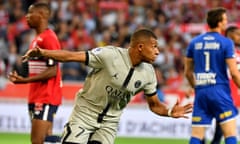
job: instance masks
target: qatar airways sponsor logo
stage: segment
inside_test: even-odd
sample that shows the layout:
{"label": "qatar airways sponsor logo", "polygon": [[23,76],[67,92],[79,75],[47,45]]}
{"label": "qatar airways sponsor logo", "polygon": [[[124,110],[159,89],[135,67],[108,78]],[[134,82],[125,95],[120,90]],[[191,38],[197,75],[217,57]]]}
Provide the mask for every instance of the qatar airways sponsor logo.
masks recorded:
{"label": "qatar airways sponsor logo", "polygon": [[111,86],[107,85],[105,88],[106,91],[108,95],[111,99],[112,101],[113,99],[114,103],[118,105],[118,107],[117,105],[118,109],[122,109],[123,108],[127,105],[130,100],[130,99],[133,94],[133,92],[130,92],[126,90],[114,88]]}
{"label": "qatar airways sponsor logo", "polygon": [[108,96],[113,97],[118,99],[122,99],[128,97],[132,96],[131,95],[131,93],[125,90],[121,90],[116,88],[114,88],[111,86],[107,85],[105,88],[105,89],[108,94]]}

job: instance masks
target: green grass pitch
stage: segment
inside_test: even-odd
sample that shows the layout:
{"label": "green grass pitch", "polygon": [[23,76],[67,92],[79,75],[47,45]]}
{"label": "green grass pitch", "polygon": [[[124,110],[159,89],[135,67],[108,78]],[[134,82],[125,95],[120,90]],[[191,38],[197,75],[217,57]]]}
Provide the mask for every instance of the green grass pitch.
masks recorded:
{"label": "green grass pitch", "polygon": [[[188,144],[188,140],[186,139],[175,139],[153,138],[133,138],[121,137],[117,137],[115,143],[116,144]],[[29,134],[15,133],[0,133],[0,144],[30,144],[30,136]],[[240,142],[237,143],[240,144]],[[223,144],[223,142],[221,143]]]}
{"label": "green grass pitch", "polygon": [[[181,139],[162,139],[144,138],[134,138],[118,137],[115,142],[115,144],[177,144],[186,144],[187,142],[187,140]],[[30,144],[30,138],[29,134],[11,133],[0,133],[0,144]]]}

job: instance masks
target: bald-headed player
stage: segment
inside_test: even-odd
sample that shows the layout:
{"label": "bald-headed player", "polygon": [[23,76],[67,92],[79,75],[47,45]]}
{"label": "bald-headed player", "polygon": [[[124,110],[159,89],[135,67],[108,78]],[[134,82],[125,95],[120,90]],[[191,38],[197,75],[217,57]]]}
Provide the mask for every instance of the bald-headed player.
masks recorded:
{"label": "bald-headed player", "polygon": [[99,47],[89,51],[82,51],[74,52],[62,50],[58,50],[52,51],[40,48],[39,47],[28,51],[24,57],[25,58],[40,56],[48,57],[59,61],[66,62],[70,61],[83,62],[87,65],[92,68],[92,70],[87,77],[83,88],[76,93],[76,101],[71,115],[68,122],[65,127],[62,139],[62,144],[113,144],[117,133],[118,124],[123,110],[133,96],[141,91],[143,91],[146,97],[150,110],[158,115],[173,117],[175,118],[186,117],[186,114],[192,111],[192,104],[188,104],[184,106],[180,106],[177,102],[171,109],[167,106],[159,101],[156,93],[157,91],[156,87],[157,83],[156,76],[152,64],[159,53],[158,49],[157,38],[152,31],[145,29],[141,29],[133,33],[130,43],[130,48],[127,49],[113,46]]}
{"label": "bald-headed player", "polygon": [[[24,77],[20,76],[17,72],[13,72],[9,74],[9,79],[14,83],[30,83],[30,88],[28,100],[28,107],[31,119],[32,124],[31,131],[31,140],[32,144],[43,144],[45,139],[52,142],[58,141],[56,136],[52,136],[52,132],[53,122],[54,116],[57,111],[58,107],[61,103],[62,98],[61,87],[61,75],[59,66],[57,62],[50,58],[45,57],[41,57],[29,59],[28,63],[29,67],[29,77]],[[55,33],[50,29],[48,27],[48,20],[50,16],[51,11],[49,5],[45,3],[35,3],[30,6],[27,13],[26,18],[27,22],[30,27],[36,31],[36,36],[33,40],[30,45],[30,49],[35,48],[33,47],[38,46],[44,49],[52,50],[56,50],[60,49],[60,44]]]}

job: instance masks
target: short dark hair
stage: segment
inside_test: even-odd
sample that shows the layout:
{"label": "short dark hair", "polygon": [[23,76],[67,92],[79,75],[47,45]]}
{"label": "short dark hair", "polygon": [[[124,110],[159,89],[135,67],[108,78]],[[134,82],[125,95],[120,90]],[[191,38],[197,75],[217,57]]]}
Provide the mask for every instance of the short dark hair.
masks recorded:
{"label": "short dark hair", "polygon": [[223,17],[222,17],[225,12],[226,14],[226,9],[222,7],[216,7],[218,8],[214,8],[208,11],[207,14],[207,23],[210,28],[215,28],[219,25],[217,24],[223,20]]}
{"label": "short dark hair", "polygon": [[238,27],[236,26],[229,26],[225,31],[225,36],[227,36],[231,33],[238,29]]}
{"label": "short dark hair", "polygon": [[31,5],[36,8],[41,8],[46,10],[50,13],[48,14],[51,14],[51,8],[49,4],[47,3],[41,2],[37,2]]}
{"label": "short dark hair", "polygon": [[154,32],[149,29],[141,28],[143,29],[140,29],[134,32],[132,36],[131,37],[131,41],[140,40],[143,38],[152,38],[150,37],[157,39],[157,36],[153,33]]}

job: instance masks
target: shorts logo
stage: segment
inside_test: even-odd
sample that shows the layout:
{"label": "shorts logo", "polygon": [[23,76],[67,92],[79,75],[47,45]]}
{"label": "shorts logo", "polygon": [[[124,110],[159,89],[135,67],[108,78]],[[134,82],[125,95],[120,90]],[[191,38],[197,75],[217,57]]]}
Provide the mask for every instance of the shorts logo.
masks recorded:
{"label": "shorts logo", "polygon": [[36,115],[39,115],[40,113],[40,111],[34,111],[35,116]]}
{"label": "shorts logo", "polygon": [[192,121],[195,122],[199,122],[203,119],[200,117],[192,117]]}
{"label": "shorts logo", "polygon": [[232,111],[228,111],[220,114],[220,119],[223,119],[228,117],[232,115]]}
{"label": "shorts logo", "polygon": [[35,114],[37,115],[41,113],[39,112],[43,110],[43,104],[41,103],[35,103],[34,111],[34,115]]}

